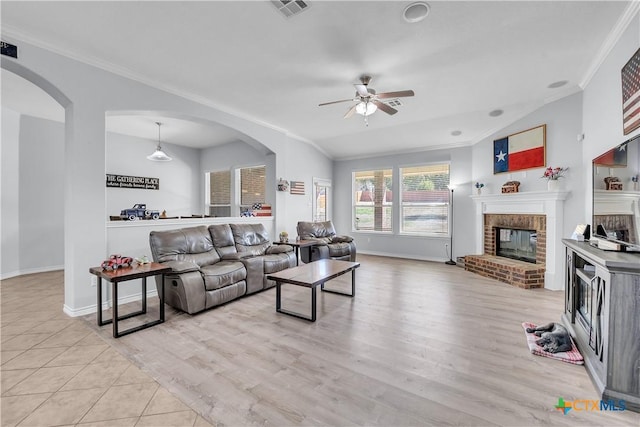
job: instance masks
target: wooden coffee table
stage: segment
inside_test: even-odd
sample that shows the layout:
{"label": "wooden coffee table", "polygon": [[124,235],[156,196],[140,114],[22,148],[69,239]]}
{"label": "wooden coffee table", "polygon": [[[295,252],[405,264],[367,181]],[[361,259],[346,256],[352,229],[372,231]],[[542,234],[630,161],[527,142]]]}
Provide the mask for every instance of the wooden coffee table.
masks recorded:
{"label": "wooden coffee table", "polygon": [[[316,319],[316,286],[321,285],[321,291],[355,297],[355,269],[359,267],[361,263],[355,262],[343,261],[328,259],[324,259],[300,266],[287,269],[267,276],[268,279],[276,281],[276,311],[282,313],[314,322]],[[281,308],[281,284],[289,284],[311,288],[311,316],[287,310]],[[352,284],[351,293],[333,290],[324,289],[324,284],[328,281],[349,272],[352,272]]]}

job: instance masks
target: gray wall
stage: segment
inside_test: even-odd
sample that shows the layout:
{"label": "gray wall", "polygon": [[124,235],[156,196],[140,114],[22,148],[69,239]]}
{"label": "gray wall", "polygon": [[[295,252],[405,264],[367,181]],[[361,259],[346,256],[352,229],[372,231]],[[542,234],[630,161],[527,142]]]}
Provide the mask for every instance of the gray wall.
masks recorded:
{"label": "gray wall", "polygon": [[0,251],[0,278],[7,278],[20,274],[20,258],[18,249],[20,244],[19,227],[19,199],[20,195],[19,188],[19,144],[20,114],[12,110],[3,107],[1,119],[0,170],[0,177],[2,201],[0,205],[0,231],[2,247]]}
{"label": "gray wall", "polygon": [[352,235],[360,252],[365,253],[426,260],[443,261],[448,259],[445,248],[450,242],[450,237],[428,237],[404,235],[398,234],[400,221],[398,209],[394,209],[393,226],[394,230],[393,234],[357,231],[352,228],[352,171],[393,168],[393,190],[395,207],[399,206],[399,183],[398,168],[440,162],[450,162],[451,183],[457,187],[454,191],[454,257],[471,253],[474,244],[470,237],[473,233],[473,205],[469,196],[471,192],[471,147],[448,150],[436,150],[334,162],[334,224],[338,233]]}
{"label": "gray wall", "polygon": [[33,272],[60,269],[64,263],[64,205],[63,188],[65,163],[64,152],[64,125],[60,123],[18,114],[3,107],[2,128],[2,265],[0,269],[0,277],[5,278]]}
{"label": "gray wall", "polygon": [[[570,237],[577,224],[584,223],[583,208],[585,204],[584,196],[586,187],[591,188],[590,183],[586,183],[583,177],[585,166],[581,157],[582,143],[578,141],[578,136],[582,131],[582,117],[581,112],[582,94],[578,93],[551,103],[542,107],[504,129],[500,130],[473,146],[472,181],[485,183],[484,194],[500,194],[502,185],[508,181],[515,180],[521,183],[520,192],[547,191],[547,181],[541,178],[545,168],[538,168],[506,174],[493,175],[493,140],[540,125],[546,124],[546,165],[553,167],[569,167],[569,170],[560,181],[563,189],[571,192],[564,205],[563,229],[561,235],[546,237],[558,239]],[[477,239],[478,233],[474,233],[473,239]]]}
{"label": "gray wall", "polygon": [[105,219],[110,215],[119,215],[121,210],[132,206],[137,203],[145,203],[149,209],[161,211],[166,210],[168,216],[177,216],[203,213],[202,208],[203,193],[202,188],[204,179],[199,172],[200,154],[201,150],[165,143],[161,147],[174,159],[170,162],[155,162],[147,160],[146,156],[152,153],[158,145],[156,141],[109,132],[106,137],[106,173],[113,174],[160,178],[160,190],[117,188],[106,188],[106,210]]}

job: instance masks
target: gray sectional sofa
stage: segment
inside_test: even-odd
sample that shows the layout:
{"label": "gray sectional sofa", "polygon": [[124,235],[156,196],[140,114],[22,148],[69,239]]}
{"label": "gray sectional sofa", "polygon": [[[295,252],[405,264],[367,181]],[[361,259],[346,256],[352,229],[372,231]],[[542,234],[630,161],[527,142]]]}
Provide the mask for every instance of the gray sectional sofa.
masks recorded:
{"label": "gray sectional sofa", "polygon": [[[192,227],[166,231],[152,231],[149,238],[153,260],[171,267],[173,271],[165,277],[165,302],[171,306],[191,314],[199,312],[247,295],[275,286],[275,282],[266,279],[265,275],[296,266],[296,257],[290,245],[273,245],[263,224],[223,224],[218,225]],[[156,279],[157,286],[161,286],[161,278]]]}

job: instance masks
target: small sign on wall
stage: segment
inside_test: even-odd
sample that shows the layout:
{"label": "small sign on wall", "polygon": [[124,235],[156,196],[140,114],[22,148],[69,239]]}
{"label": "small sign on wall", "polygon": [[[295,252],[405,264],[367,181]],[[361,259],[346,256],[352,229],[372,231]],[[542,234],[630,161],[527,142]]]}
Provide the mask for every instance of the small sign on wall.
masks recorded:
{"label": "small sign on wall", "polygon": [[142,189],[159,190],[159,178],[128,176],[124,175],[106,174],[106,187],[117,188],[129,188]]}

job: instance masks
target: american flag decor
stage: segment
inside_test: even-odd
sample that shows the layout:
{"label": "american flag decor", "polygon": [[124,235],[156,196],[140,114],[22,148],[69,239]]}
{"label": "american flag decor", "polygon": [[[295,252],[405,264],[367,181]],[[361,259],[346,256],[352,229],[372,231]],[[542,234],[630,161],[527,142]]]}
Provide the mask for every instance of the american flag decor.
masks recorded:
{"label": "american flag decor", "polygon": [[297,195],[305,195],[305,186],[303,181],[291,181],[290,184],[290,194]]}
{"label": "american flag decor", "polygon": [[638,49],[632,57],[622,69],[621,73],[623,102],[623,124],[624,136],[640,127],[640,49]]}

